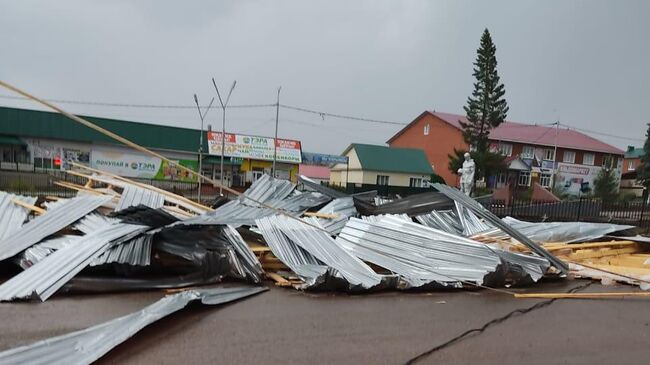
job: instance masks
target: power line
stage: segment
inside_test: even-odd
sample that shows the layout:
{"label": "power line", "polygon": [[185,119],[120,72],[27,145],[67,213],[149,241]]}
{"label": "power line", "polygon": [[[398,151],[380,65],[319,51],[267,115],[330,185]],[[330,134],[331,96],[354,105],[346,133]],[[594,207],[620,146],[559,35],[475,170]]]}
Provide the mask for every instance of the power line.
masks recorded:
{"label": "power line", "polygon": [[[43,99],[46,101],[64,104],[87,105],[130,108],[151,109],[195,109],[197,105],[175,105],[153,104],[143,104],[121,103],[98,102],[94,101],[62,100],[64,99]],[[230,108],[255,108],[276,107],[275,103],[271,104],[252,104],[230,105],[226,107]],[[0,95],[0,98],[16,100],[30,100],[24,97],[16,96]],[[214,106],[214,108],[223,108],[220,106]],[[205,108],[208,106],[206,105],[200,107]]]}
{"label": "power line", "polygon": [[630,137],[621,136],[592,130],[571,126],[561,123],[559,124],[568,128],[588,133],[615,138],[623,139],[625,140],[638,141],[643,142],[644,140],[642,139]]}
{"label": "power line", "polygon": [[404,126],[409,123],[381,120],[373,119],[344,115],[325,112],[313,110],[305,108],[293,106],[282,104],[280,104],[280,107],[287,109],[309,113],[314,114],[321,116],[321,118],[328,117],[353,120],[360,121],[377,123],[384,124],[397,125]]}

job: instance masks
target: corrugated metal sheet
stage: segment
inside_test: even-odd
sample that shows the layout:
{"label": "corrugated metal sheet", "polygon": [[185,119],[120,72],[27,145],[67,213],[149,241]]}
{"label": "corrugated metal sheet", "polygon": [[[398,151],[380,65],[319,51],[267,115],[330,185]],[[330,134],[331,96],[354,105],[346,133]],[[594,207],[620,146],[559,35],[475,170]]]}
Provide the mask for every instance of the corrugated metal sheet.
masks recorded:
{"label": "corrugated metal sheet", "polygon": [[111,199],[111,196],[87,196],[85,197],[79,197],[68,200],[42,215],[35,218],[21,227],[21,229],[6,237],[0,241],[0,261],[15,255],[46,237],[58,231],[75,222]]}
{"label": "corrugated metal sheet", "polygon": [[317,212],[327,214],[335,214],[339,217],[330,219],[320,218],[319,221],[322,227],[328,231],[332,235],[336,235],[343,229],[349,218],[358,214],[354,205],[354,201],[352,197],[344,197],[333,200]]}
{"label": "corrugated metal sheet", "polygon": [[119,211],[132,206],[144,205],[155,209],[163,207],[166,198],[160,193],[150,190],[145,189],[132,185],[126,185],[122,191],[120,200],[116,206],[115,211]]}
{"label": "corrugated metal sheet", "polygon": [[507,224],[486,209],[476,201],[455,189],[442,184],[437,183],[433,185],[438,191],[469,209],[478,216],[484,219],[492,225],[498,228],[526,246],[537,254],[546,258],[554,266],[564,274],[568,274],[568,265],[531,240],[520,232]]}
{"label": "corrugated metal sheet", "polygon": [[121,244],[115,245],[106,250],[90,263],[90,266],[94,266],[112,263],[127,264],[134,266],[146,266],[150,264],[153,239],[153,235],[149,234],[143,234],[141,235]]}
{"label": "corrugated metal sheet", "polygon": [[14,203],[13,200],[18,200],[26,203],[32,205],[36,202],[37,198],[35,197],[29,197],[12,194],[0,191],[0,240],[1,240],[9,236],[13,233],[20,229],[27,218],[29,211],[26,209]]}
{"label": "corrugated metal sheet", "polygon": [[246,287],[236,287],[234,288],[218,288],[189,290],[165,297],[139,311],[81,330],[36,342],[32,344],[5,351],[0,353],[0,364],[56,364],[79,365],[92,363],[148,325],[181,309],[191,302],[200,300],[203,305],[217,305],[227,303],[260,293],[267,290],[266,288]]}
{"label": "corrugated metal sheet", "polygon": [[[600,238],[612,233],[634,228],[634,226],[605,223],[575,222],[542,222],[536,223],[523,221],[510,217],[504,217],[503,221],[532,240],[539,243],[548,242],[564,242],[569,243],[584,242]],[[510,237],[498,228],[492,228],[491,230],[477,232],[480,236],[498,239],[509,239]]]}
{"label": "corrugated metal sheet", "polygon": [[110,246],[114,240],[122,239],[130,239],[134,235],[144,231],[148,227],[118,223],[95,231],[87,235],[71,244],[56,251],[34,265],[0,285],[0,301],[9,301],[15,299],[37,299],[45,301],[70,279],[74,276]]}
{"label": "corrugated metal sheet", "polygon": [[506,252],[466,238],[411,222],[404,217],[386,216],[374,216],[361,219],[352,218],[337,238],[337,242],[361,259],[378,265],[399,274],[407,283],[406,287],[420,287],[434,282],[444,286],[460,287],[463,280],[481,284],[492,274],[502,270],[520,272],[519,278],[529,277],[537,281],[549,266],[548,261],[540,258]]}
{"label": "corrugated metal sheet", "polygon": [[57,250],[67,246],[82,238],[82,236],[65,235],[63,236],[44,241],[34,245],[22,252],[16,259],[17,263],[24,269],[27,269]]}
{"label": "corrugated metal sheet", "polygon": [[341,247],[329,234],[322,230],[308,225],[303,222],[318,226],[318,220],[314,218],[306,218],[299,220],[284,216],[272,216],[257,220],[257,224],[266,240],[271,241],[277,241],[278,230],[294,243],[328,266],[335,269],[352,285],[369,289],[379,285],[382,281],[382,276],[374,272],[370,267]]}

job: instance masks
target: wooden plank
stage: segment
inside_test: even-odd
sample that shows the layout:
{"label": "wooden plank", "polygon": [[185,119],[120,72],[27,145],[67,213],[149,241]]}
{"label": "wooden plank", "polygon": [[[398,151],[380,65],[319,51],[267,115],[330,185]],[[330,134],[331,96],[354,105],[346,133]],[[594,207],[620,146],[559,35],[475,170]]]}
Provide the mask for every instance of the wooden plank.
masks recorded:
{"label": "wooden plank", "polygon": [[40,215],[46,213],[46,210],[41,208],[24,202],[16,199],[12,199],[13,203],[22,207],[35,212],[35,214]]}
{"label": "wooden plank", "polygon": [[608,293],[534,293],[514,294],[514,298],[526,298],[549,299],[599,299],[614,298],[637,297],[650,297],[650,292],[610,292]]}
{"label": "wooden plank", "polygon": [[609,241],[607,242],[595,242],[575,244],[560,244],[544,245],[544,249],[545,248],[550,251],[566,249],[578,250],[580,249],[595,248],[612,247],[623,246],[636,245],[637,243],[633,241]]}
{"label": "wooden plank", "polygon": [[269,272],[265,275],[275,281],[276,286],[290,286],[293,284],[278,274]]}
{"label": "wooden plank", "polygon": [[306,212],[305,211],[304,216],[315,217],[319,218],[332,219],[339,218],[339,215],[337,214],[324,213],[312,212]]}
{"label": "wooden plank", "polygon": [[641,249],[638,247],[625,247],[627,248],[615,249],[587,250],[582,250],[565,255],[556,255],[560,258],[565,258],[569,260],[575,260],[577,261],[589,259],[600,258],[611,256],[615,256],[625,254],[630,254],[638,252]]}
{"label": "wooden plank", "polygon": [[262,252],[269,252],[272,250],[268,247],[264,246],[250,246],[251,251],[255,253]]}

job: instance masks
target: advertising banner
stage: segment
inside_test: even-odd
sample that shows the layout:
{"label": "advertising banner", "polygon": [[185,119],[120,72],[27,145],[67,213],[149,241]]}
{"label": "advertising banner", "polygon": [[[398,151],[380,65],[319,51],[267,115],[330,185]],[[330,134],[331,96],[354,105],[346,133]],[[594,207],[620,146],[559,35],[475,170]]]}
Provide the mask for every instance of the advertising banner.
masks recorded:
{"label": "advertising banner", "polygon": [[[110,149],[96,148],[92,150],[90,164],[92,168],[104,171],[124,177],[143,178],[162,180],[189,181],[197,181],[196,177],[174,166],[170,166],[167,162],[163,161],[159,158],[149,156],[135,152],[117,151]],[[195,171],[199,170],[197,161],[191,160],[174,160],[178,163]]]}
{"label": "advertising banner", "polygon": [[[230,157],[254,159],[272,161],[274,156],[274,138],[242,135],[226,133],[224,155]],[[301,153],[301,145],[300,141],[281,139],[277,139],[277,161],[280,162],[299,164],[302,160]],[[222,133],[218,132],[208,132],[208,140],[209,154],[214,155],[221,155],[222,139]]]}
{"label": "advertising banner", "polygon": [[305,164],[313,165],[328,166],[338,164],[348,164],[348,157],[346,156],[334,155],[302,152],[302,163]]}

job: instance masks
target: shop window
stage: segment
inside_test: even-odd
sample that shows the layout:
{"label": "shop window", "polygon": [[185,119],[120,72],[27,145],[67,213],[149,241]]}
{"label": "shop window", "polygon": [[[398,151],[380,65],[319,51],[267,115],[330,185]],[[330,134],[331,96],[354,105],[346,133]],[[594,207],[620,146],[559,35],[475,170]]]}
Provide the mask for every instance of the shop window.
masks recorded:
{"label": "shop window", "polygon": [[376,181],[376,185],[388,185],[389,183],[389,176],[383,175],[377,175]]}
{"label": "shop window", "polygon": [[541,173],[540,176],[540,185],[544,187],[550,187],[551,183],[551,174],[549,173]]}
{"label": "shop window", "polygon": [[595,157],[596,156],[592,153],[584,153],[583,156],[583,164],[586,165],[594,165]]}
{"label": "shop window", "polygon": [[519,171],[518,184],[520,186],[530,186],[531,176],[530,172],[528,171],[521,171],[520,173]]}
{"label": "shop window", "polygon": [[523,158],[530,159],[534,158],[534,148],[533,146],[529,146],[525,145],[527,146],[523,146],[521,156]]}
{"label": "shop window", "polygon": [[409,187],[415,187],[419,188],[422,187],[423,181],[423,179],[421,178],[417,178],[411,177],[409,183]]}
{"label": "shop window", "polygon": [[566,163],[575,163],[575,161],[576,153],[573,151],[564,151],[563,158],[563,162]]}

